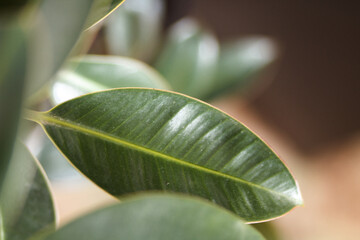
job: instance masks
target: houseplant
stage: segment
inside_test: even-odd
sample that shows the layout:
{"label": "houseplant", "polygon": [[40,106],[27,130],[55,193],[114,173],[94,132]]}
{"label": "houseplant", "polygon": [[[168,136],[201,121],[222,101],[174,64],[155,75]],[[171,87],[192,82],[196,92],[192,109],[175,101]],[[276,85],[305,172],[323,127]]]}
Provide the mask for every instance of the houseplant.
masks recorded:
{"label": "houseplant", "polygon": [[[0,206],[1,210],[0,239],[196,239],[263,239],[260,233],[244,223],[266,221],[282,215],[302,202],[299,190],[289,171],[277,156],[255,135],[244,126],[226,114],[204,102],[176,92],[146,88],[121,88],[90,93],[67,101],[46,112],[37,111],[30,100],[37,99],[38,91],[57,71],[70,53],[82,31],[96,23],[119,5],[122,1],[87,0],[71,1],[44,0],[32,2],[16,11],[2,23],[0,36],[2,53],[0,60],[2,66],[0,74],[1,120],[1,159]],[[40,123],[52,141],[77,169],[107,192],[121,199],[127,194],[135,195],[124,198],[123,202],[87,215],[60,229],[56,229],[56,216],[45,174],[38,163],[21,143],[13,143],[17,128],[19,140],[25,135],[29,127],[26,123],[17,124],[21,110],[25,119]],[[158,79],[158,75],[151,75],[145,70],[137,70],[146,76],[151,87]],[[64,11],[69,17],[63,18]]]}

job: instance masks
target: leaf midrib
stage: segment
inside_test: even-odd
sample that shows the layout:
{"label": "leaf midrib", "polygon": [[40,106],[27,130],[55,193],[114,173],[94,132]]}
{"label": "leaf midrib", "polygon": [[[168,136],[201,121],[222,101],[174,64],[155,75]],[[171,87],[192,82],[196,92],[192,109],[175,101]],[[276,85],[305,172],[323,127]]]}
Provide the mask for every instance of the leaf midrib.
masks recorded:
{"label": "leaf midrib", "polygon": [[292,198],[282,193],[273,190],[243,179],[207,168],[206,167],[194,164],[181,159],[176,158],[145,147],[141,146],[111,135],[105,133],[96,129],[76,123],[72,121],[67,120],[48,114],[51,112],[40,113],[42,112],[35,112],[36,116],[32,115],[29,119],[38,122],[42,125],[46,125],[46,123],[55,125],[59,125],[68,128],[76,130],[80,132],[88,134],[116,144],[124,146],[158,157],[195,169],[201,172],[201,171],[224,178],[233,180],[233,181],[237,182],[254,187],[273,194],[278,195],[287,199],[295,204],[298,202],[295,198]]}

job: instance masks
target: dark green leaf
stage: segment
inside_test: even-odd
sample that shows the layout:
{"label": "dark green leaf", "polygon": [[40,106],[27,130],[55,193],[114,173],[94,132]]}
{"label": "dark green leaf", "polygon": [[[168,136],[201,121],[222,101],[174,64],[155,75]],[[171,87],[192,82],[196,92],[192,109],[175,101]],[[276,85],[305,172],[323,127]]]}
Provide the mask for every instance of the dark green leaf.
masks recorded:
{"label": "dark green leaf", "polygon": [[51,182],[61,181],[66,179],[74,181],[79,181],[84,178],[78,171],[71,166],[71,165],[64,157],[55,147],[47,136],[42,136],[43,138],[38,142],[38,146],[41,146],[39,152],[36,156],[39,161],[44,169],[48,177]]}
{"label": "dark green leaf", "polygon": [[27,239],[34,234],[44,229],[55,228],[55,213],[51,195],[48,186],[47,180],[41,168],[25,147],[24,145],[18,144],[7,173],[3,189],[1,193],[0,200],[1,213],[3,222],[3,232],[7,240],[22,240]]}
{"label": "dark green leaf", "polygon": [[28,118],[42,123],[46,131],[60,149],[78,169],[105,190],[116,196],[137,191],[150,190],[161,190],[193,194],[206,198],[235,212],[248,221],[266,220],[283,214],[302,202],[298,187],[288,170],[277,156],[256,136],[236,120],[205,103],[176,93],[150,89],[117,89],[87,95],[66,102],[45,113],[29,112]]}
{"label": "dark green leaf", "polygon": [[146,61],[151,60],[160,42],[161,31],[164,8],[164,0],[132,0],[126,2],[108,17],[105,30],[108,48],[111,54],[131,57]]}
{"label": "dark green leaf", "polygon": [[187,239],[196,240],[218,240],[222,239],[231,240],[264,240],[264,238],[254,229],[232,214],[213,205],[195,198],[172,195],[162,195],[158,194],[132,198],[127,200],[122,203],[103,209],[74,221],[56,232],[43,239],[49,240],[63,240],[67,239],[88,240],[115,240],[119,239],[130,240],[183,240]]}
{"label": "dark green leaf", "polygon": [[276,59],[276,51],[274,43],[270,39],[250,37],[248,38],[243,38],[231,43],[225,44],[221,47],[220,55],[218,63],[218,68],[216,77],[216,81],[214,85],[214,90],[212,94],[209,98],[228,90],[243,89],[243,92],[250,87],[253,82],[255,77],[266,67]]}
{"label": "dark green leaf", "polygon": [[171,29],[165,46],[155,66],[159,71],[170,83],[174,90],[198,98],[204,98],[213,90],[218,56],[218,44],[216,38],[209,32],[203,29],[195,20],[187,18],[176,23]]}
{"label": "dark green leaf", "polygon": [[134,59],[110,56],[100,56],[91,55],[72,60],[59,73],[56,77],[51,93],[54,103],[58,104],[70,99],[86,93],[113,88],[126,87],[145,87],[163,89],[169,89],[168,85],[161,75],[149,66]]}
{"label": "dark green leaf", "polygon": [[26,41],[24,32],[15,21],[13,22],[0,22],[0,192],[2,184],[11,156],[13,148],[13,144],[16,134],[17,126],[21,104],[26,71]]}

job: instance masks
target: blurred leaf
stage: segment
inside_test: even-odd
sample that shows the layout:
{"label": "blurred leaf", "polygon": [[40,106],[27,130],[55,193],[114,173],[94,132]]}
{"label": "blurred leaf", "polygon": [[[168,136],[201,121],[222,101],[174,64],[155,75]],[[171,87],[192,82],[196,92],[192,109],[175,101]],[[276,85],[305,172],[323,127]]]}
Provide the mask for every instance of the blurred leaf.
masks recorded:
{"label": "blurred leaf", "polygon": [[262,223],[254,224],[252,226],[260,232],[266,239],[267,240],[280,240],[279,236],[278,235],[275,227],[273,223],[274,222],[266,222]]}
{"label": "blurred leaf", "polygon": [[253,228],[234,215],[220,208],[199,199],[182,196],[154,194],[131,198],[119,204],[102,209],[76,220],[60,229],[44,239],[49,240],[70,239],[85,240],[101,240],[105,239],[110,240],[120,239],[133,240],[182,240],[186,239],[203,240],[217,240],[221,239],[232,240],[264,240],[264,238]]}
{"label": "blurred leaf", "polygon": [[[92,7],[91,12],[88,17],[85,27],[86,28],[90,27],[104,19],[106,17],[113,11],[122,4],[125,0],[90,0],[94,3]],[[129,0],[132,1],[134,0]]]}
{"label": "blurred leaf", "polygon": [[10,160],[17,128],[18,121],[22,100],[22,96],[26,71],[26,38],[23,30],[19,26],[16,21],[9,20],[7,21],[0,21],[0,191],[5,174]]}
{"label": "blurred leaf", "polygon": [[108,47],[111,55],[112,54],[131,57],[146,61],[151,60],[160,42],[161,30],[164,11],[164,0],[132,0],[126,2],[109,16],[106,23],[105,33]]}
{"label": "blurred leaf", "polygon": [[38,8],[33,9],[24,20],[28,22],[29,33],[30,37],[30,70],[28,78],[27,95],[32,94],[42,87],[44,83],[50,79],[61,66],[69,54],[79,37],[84,27],[87,17],[90,12],[93,0],[64,0],[60,1],[56,0],[43,0]]}
{"label": "blurred leaf", "polygon": [[218,44],[215,36],[203,29],[194,19],[186,18],[176,23],[171,29],[165,46],[155,66],[159,71],[170,83],[174,90],[198,98],[205,98],[213,90],[218,56]]}
{"label": "blurred leaf", "polygon": [[78,40],[83,30],[94,24],[119,5],[123,1],[119,0],[60,0],[42,0],[38,9],[29,10],[27,16],[24,20],[29,25],[30,45],[30,53],[31,61],[29,77],[28,95],[33,93],[43,86],[45,82],[51,78],[61,66],[71,51]]}
{"label": "blurred leaf", "polygon": [[47,180],[41,168],[25,147],[24,145],[18,144],[5,179],[3,190],[0,196],[0,204],[2,212],[3,228],[6,239],[13,240],[22,240],[27,239],[34,234],[46,228],[55,229],[55,213],[51,195],[48,186]]}
{"label": "blurred leaf", "polygon": [[56,76],[51,95],[54,103],[58,104],[83,94],[106,89],[124,87],[144,87],[164,89],[170,89],[167,83],[160,74],[149,66],[136,60],[127,58],[110,56],[103,56],[89,55],[84,57],[71,60]]}
{"label": "blurred leaf", "polygon": [[126,88],[107,91],[90,94],[71,100],[56,107],[50,111],[42,113],[28,112],[28,118],[41,123],[49,136],[69,160],[83,173],[101,187],[115,196],[145,190],[161,190],[194,194],[208,199],[233,211],[248,221],[266,220],[283,214],[302,202],[299,190],[289,171],[280,160],[262,141],[239,122],[207,104],[180,94],[150,89],[130,89]]}
{"label": "blurred leaf", "polygon": [[244,38],[234,42],[226,44],[221,47],[220,57],[218,63],[218,68],[216,77],[216,81],[212,97],[227,90],[240,89],[247,89],[253,82],[255,76],[276,59],[276,51],[274,43],[270,39],[250,37],[248,38]]}

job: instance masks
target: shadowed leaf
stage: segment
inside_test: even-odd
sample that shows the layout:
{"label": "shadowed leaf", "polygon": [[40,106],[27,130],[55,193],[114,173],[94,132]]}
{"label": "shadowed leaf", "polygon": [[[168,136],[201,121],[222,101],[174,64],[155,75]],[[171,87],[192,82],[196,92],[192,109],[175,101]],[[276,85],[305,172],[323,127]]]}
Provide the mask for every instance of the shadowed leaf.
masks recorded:
{"label": "shadowed leaf", "polygon": [[55,213],[51,195],[48,186],[47,180],[41,168],[25,147],[19,143],[17,146],[6,176],[3,189],[1,193],[0,202],[1,213],[3,222],[3,230],[6,239],[13,240],[22,240],[27,239],[34,234],[44,229],[55,229]]}
{"label": "shadowed leaf", "polygon": [[119,0],[60,0],[42,0],[39,5],[39,8],[33,11],[25,21],[29,25],[30,45],[30,55],[31,59],[30,63],[29,82],[27,91],[28,95],[35,92],[56,73],[70,53],[81,34],[84,30],[97,22],[108,14],[119,5],[123,1]]}
{"label": "shadowed leaf", "polygon": [[213,205],[195,198],[186,197],[182,196],[153,194],[139,197],[130,198],[122,203],[102,209],[76,220],[60,229],[56,232],[43,239],[50,240],[71,239],[84,240],[100,240],[104,239],[111,240],[123,239],[130,240],[182,240],[186,239],[207,240],[217,240],[221,239],[232,240],[264,240],[264,238],[254,229],[236,216],[224,210]]}
{"label": "shadowed leaf", "polygon": [[13,144],[16,134],[17,126],[22,100],[22,95],[24,86],[26,71],[26,38],[23,29],[14,21],[8,21],[4,22],[0,20],[0,192],[2,184],[11,156],[13,148]]}

